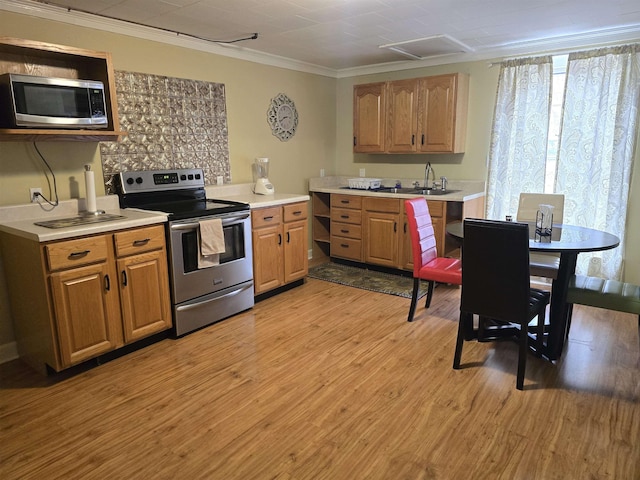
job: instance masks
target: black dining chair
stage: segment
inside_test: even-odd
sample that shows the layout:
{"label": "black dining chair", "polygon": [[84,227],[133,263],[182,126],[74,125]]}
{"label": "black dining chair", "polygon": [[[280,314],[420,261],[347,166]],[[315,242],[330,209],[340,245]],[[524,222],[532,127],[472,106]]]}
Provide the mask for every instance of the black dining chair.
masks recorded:
{"label": "black dining chair", "polygon": [[[459,325],[453,367],[459,370],[464,341],[474,340],[483,341],[494,341],[504,339],[516,339],[519,345],[519,354],[516,385],[519,390],[523,389],[527,354],[530,349],[540,356],[543,344],[545,315],[550,298],[550,293],[530,287],[529,240],[528,225],[523,223],[475,219],[464,219],[464,235],[462,253],[462,284]],[[529,324],[536,316],[538,321],[530,333]],[[474,316],[479,320],[474,324]],[[535,341],[530,344],[530,338]]]}

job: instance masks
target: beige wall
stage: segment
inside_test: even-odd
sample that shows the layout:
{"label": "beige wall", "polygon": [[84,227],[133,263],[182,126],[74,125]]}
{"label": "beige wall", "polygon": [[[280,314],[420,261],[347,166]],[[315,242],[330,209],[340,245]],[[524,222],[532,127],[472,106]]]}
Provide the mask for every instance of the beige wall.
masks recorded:
{"label": "beige wall", "polygon": [[[421,178],[427,158],[433,165],[436,173],[452,180],[485,178],[489,140],[498,71],[497,67],[489,68],[486,61],[410,70],[342,79],[336,79],[261,65],[206,53],[11,13],[4,12],[0,18],[0,31],[3,35],[111,52],[116,69],[218,82],[226,84],[231,172],[233,183],[251,182],[251,164],[257,155],[271,158],[270,178],[279,192],[307,193],[307,178],[318,176],[322,167],[329,174],[357,176],[360,168],[365,168],[367,177]],[[455,155],[353,155],[352,150],[352,85],[359,83],[416,77],[457,71],[470,73],[470,97],[466,153]],[[0,142],[0,206],[28,202],[28,187],[41,186],[48,192],[42,166],[31,143]],[[77,187],[85,163],[92,163],[95,170],[101,172],[98,144],[42,142],[38,144],[57,176],[60,198],[65,199],[82,195],[82,183]],[[281,142],[272,135],[265,118],[270,99],[282,92],[293,99],[299,111],[299,130],[289,142]],[[640,223],[630,220],[640,218],[640,171],[636,167],[632,183],[626,250],[626,280],[640,284],[640,249],[630,247],[640,242]],[[6,290],[0,280],[0,345],[14,341],[6,304]],[[640,154],[639,148],[634,161],[638,166]]]}

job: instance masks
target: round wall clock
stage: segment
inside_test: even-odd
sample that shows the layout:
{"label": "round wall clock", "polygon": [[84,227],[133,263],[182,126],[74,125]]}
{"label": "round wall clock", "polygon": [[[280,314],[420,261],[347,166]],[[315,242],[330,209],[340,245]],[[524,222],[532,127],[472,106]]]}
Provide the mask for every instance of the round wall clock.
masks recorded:
{"label": "round wall clock", "polygon": [[280,93],[276,97],[272,99],[267,114],[267,120],[272,130],[272,134],[282,141],[287,141],[295,134],[298,124],[298,114],[294,102],[284,94]]}

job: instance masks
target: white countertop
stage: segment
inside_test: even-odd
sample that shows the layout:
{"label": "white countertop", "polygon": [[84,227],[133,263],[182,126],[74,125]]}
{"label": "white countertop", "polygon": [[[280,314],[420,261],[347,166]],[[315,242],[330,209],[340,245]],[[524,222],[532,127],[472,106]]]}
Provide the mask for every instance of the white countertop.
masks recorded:
{"label": "white countertop", "polygon": [[121,215],[126,218],[96,223],[59,228],[51,228],[35,225],[34,222],[44,221],[74,217],[83,209],[84,205],[76,200],[61,201],[55,209],[47,211],[37,204],[30,204],[0,207],[0,231],[8,233],[28,239],[43,242],[101,233],[167,222],[167,217],[166,213],[140,210],[136,209],[119,209],[118,196],[104,196],[97,199],[97,208],[109,214]]}
{"label": "white countertop", "polygon": [[[97,198],[97,208],[109,214],[121,215],[126,218],[60,228],[49,228],[37,225],[33,222],[38,222],[75,217],[86,208],[83,199],[62,200],[55,209],[37,204],[28,204],[0,207],[0,231],[41,242],[45,242],[95,234],[167,222],[167,213],[156,212],[132,208],[120,210],[118,195],[105,195]],[[206,187],[207,198],[215,198],[247,203],[251,209],[307,201],[311,198],[305,195],[278,193],[271,195],[257,195],[251,192],[252,184],[239,184],[235,185],[215,186]]]}
{"label": "white countertop", "polygon": [[[381,197],[382,196],[389,198],[413,198],[419,195],[408,193],[375,192],[364,190],[344,188],[348,186],[348,177],[334,177],[317,177],[309,179],[309,192],[318,192]],[[432,201],[464,202],[485,196],[484,185],[484,181],[467,180],[457,181],[448,181],[448,190],[456,190],[445,194],[433,195],[424,195],[424,197]],[[391,186],[395,184],[395,180],[384,179],[382,185],[387,186]],[[402,181],[402,185],[410,187],[412,183],[406,179]]]}

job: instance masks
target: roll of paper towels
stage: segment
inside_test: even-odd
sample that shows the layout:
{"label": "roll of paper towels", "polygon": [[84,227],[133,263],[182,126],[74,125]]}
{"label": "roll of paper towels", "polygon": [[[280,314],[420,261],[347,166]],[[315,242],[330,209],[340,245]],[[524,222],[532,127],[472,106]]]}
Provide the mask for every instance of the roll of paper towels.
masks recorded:
{"label": "roll of paper towels", "polygon": [[91,165],[87,164],[85,167],[85,180],[86,202],[86,210],[91,213],[97,212],[96,201],[95,180],[94,173],[91,169]]}

